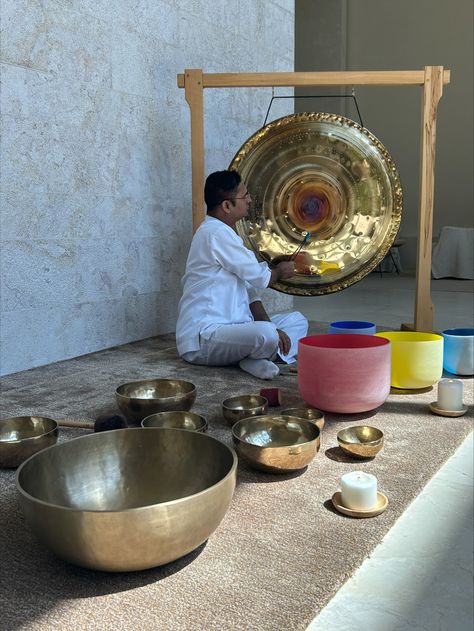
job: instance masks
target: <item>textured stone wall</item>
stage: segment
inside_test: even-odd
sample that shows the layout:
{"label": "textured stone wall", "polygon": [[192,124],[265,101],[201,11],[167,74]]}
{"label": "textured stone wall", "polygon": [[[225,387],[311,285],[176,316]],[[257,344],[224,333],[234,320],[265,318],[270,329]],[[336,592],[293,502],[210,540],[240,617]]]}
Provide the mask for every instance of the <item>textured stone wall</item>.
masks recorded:
{"label": "textured stone wall", "polygon": [[[189,67],[202,68],[207,72],[293,70],[294,32],[294,0],[119,0],[2,0],[1,69],[2,73],[1,218],[1,373],[6,374],[174,330],[181,280],[191,236],[189,114],[183,90],[176,88],[176,74]],[[271,95],[271,89],[206,90],[205,95],[206,172],[227,167],[244,140],[262,125]],[[291,307],[291,298],[271,291],[269,310]],[[292,111],[293,102],[282,100],[272,110],[270,119]]]}

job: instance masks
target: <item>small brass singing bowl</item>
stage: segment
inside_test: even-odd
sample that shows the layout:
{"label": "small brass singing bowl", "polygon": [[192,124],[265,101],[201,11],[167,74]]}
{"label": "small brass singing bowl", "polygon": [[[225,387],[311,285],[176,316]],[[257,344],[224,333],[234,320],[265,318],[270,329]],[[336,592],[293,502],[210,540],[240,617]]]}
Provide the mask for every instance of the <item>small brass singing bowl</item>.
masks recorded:
{"label": "small brass singing bowl", "polygon": [[207,430],[208,424],[205,418],[198,414],[188,411],[171,411],[167,412],[162,412],[151,415],[142,420],[141,427],[174,428],[200,432],[204,432]]}
{"label": "small brass singing bowl", "polygon": [[57,422],[50,418],[38,416],[23,416],[19,417],[13,417],[0,420],[0,467],[5,468],[15,468],[31,456],[45,448],[55,444],[58,437],[58,426]]}
{"label": "small brass singing bowl", "polygon": [[382,431],[374,427],[368,426],[353,426],[344,429],[338,432],[337,437],[338,443],[341,449],[348,454],[354,457],[361,458],[368,458],[373,457],[382,449],[384,442],[384,436]]}
{"label": "small brass singing bowl", "polygon": [[320,429],[312,422],[301,418],[279,415],[266,415],[258,417],[252,417],[240,420],[232,426],[233,439],[238,455],[256,469],[274,473],[285,473],[299,470],[304,468],[315,458],[320,446]]}
{"label": "small brass singing bowl", "polygon": [[321,431],[324,427],[325,421],[324,413],[318,409],[312,408],[291,408],[291,409],[282,410],[281,414],[285,416],[289,416],[306,419],[312,422],[318,426]]}
{"label": "small brass singing bowl", "polygon": [[225,418],[231,427],[239,420],[250,417],[263,415],[267,413],[268,409],[268,401],[265,397],[258,395],[239,395],[225,399],[222,405],[224,418]]}
{"label": "small brass singing bowl", "polygon": [[145,418],[155,413],[167,411],[189,411],[196,400],[196,386],[191,382],[175,379],[151,379],[122,384],[117,388],[115,393],[117,405],[124,416],[132,423],[138,424]]}

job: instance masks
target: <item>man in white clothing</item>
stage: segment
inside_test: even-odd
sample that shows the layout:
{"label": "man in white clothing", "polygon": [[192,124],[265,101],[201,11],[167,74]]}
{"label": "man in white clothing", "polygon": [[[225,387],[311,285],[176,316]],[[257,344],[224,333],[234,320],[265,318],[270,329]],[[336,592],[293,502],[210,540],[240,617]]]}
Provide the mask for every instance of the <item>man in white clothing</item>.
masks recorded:
{"label": "man in white clothing", "polygon": [[242,369],[261,379],[271,379],[280,373],[278,367],[273,361],[278,358],[287,363],[295,362],[298,340],[307,334],[307,320],[298,312],[276,315],[269,318],[258,296],[258,292],[278,281],[294,275],[294,261],[282,261],[271,270],[266,262],[259,262],[252,251],[246,248],[234,229],[236,222],[247,216],[251,203],[251,196],[237,171],[220,171],[210,174],[206,181],[205,194],[208,215],[193,237],[183,280],[183,294],[180,301],[176,333],[178,352],[183,359],[194,364],[220,366],[238,363]]}

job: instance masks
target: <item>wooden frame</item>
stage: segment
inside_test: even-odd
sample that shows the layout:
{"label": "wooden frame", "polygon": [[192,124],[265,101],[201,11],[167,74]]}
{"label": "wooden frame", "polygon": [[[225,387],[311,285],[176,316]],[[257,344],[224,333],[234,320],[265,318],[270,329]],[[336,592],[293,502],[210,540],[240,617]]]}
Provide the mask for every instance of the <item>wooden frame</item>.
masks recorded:
{"label": "wooden frame", "polygon": [[177,75],[177,86],[185,89],[185,97],[190,109],[191,117],[192,204],[193,232],[197,229],[205,216],[203,195],[204,183],[204,109],[203,89],[207,88],[250,87],[302,87],[356,85],[416,85],[422,87],[421,137],[420,152],[420,169],[416,282],[416,294],[414,324],[402,324],[402,328],[430,332],[433,328],[433,307],[430,290],[431,272],[432,238],[437,105],[442,95],[443,85],[450,83],[450,71],[440,66],[426,66],[423,70],[407,71],[368,71],[245,73],[216,73],[204,74],[201,69],[188,69],[182,74]]}

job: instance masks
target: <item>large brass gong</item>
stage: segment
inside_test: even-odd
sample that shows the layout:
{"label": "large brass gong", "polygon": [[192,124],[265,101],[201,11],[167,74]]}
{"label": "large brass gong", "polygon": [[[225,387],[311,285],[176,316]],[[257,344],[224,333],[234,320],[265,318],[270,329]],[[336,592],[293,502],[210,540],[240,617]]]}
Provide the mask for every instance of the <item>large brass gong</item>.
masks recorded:
{"label": "large brass gong", "polygon": [[[234,157],[229,168],[239,171],[253,198],[248,218],[239,222],[236,227],[245,244],[261,259],[270,263],[296,255],[296,276],[276,284],[274,288],[285,293],[297,295],[318,295],[339,291],[359,281],[378,265],[390,249],[400,226],[402,206],[402,191],[395,163],[381,142],[357,123],[341,116],[325,113],[303,113],[284,117],[270,123],[248,139]],[[297,249],[304,241],[304,246],[298,254]]]}

